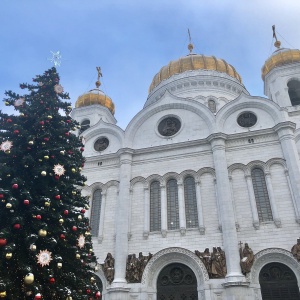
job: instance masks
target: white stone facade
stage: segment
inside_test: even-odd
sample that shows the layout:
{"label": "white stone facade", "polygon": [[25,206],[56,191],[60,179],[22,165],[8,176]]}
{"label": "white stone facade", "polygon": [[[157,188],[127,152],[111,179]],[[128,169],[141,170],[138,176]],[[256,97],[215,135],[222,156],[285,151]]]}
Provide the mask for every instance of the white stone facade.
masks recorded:
{"label": "white stone facade", "polygon": [[[83,173],[88,179],[82,194],[90,196],[92,208],[93,190],[102,189],[102,200],[98,236],[94,237],[94,250],[101,264],[109,251],[115,259],[115,280],[109,285],[101,269],[98,274],[103,284],[103,300],[129,299],[154,300],[157,296],[156,282],[161,270],[170,263],[181,263],[191,268],[197,278],[198,300],[232,299],[261,299],[259,272],[266,263],[277,262],[285,264],[294,272],[300,285],[300,265],[290,252],[299,237],[300,211],[300,106],[292,106],[287,89],[287,83],[290,78],[300,80],[300,63],[295,63],[275,68],[265,77],[265,93],[269,98],[251,96],[239,81],[224,73],[206,70],[193,70],[174,75],[160,83],[150,94],[143,109],[132,119],[124,131],[116,125],[116,121],[108,109],[99,105],[81,107],[73,110],[72,117],[81,122],[89,118],[91,127],[82,133],[86,143],[84,153],[86,161]],[[220,247],[226,252],[227,276],[220,279],[210,279],[202,261],[194,254],[195,250],[203,251],[207,247],[211,251],[213,247]],[[251,172],[255,166],[263,170],[273,219],[265,222],[260,221],[252,181]],[[198,228],[187,228],[183,188],[182,184],[187,175],[194,177],[197,202]],[[126,259],[128,254],[139,254],[154,254],[145,269],[140,283],[127,283],[125,277]],[[179,208],[179,229],[168,231],[166,183],[171,178],[177,179]],[[159,181],[161,189],[161,231],[150,232],[150,184],[155,180]],[[249,244],[255,255],[255,261],[250,273],[245,276],[240,271],[239,241]],[[180,131],[171,136],[164,136],[159,133],[158,124],[167,117],[176,117],[181,123]],[[249,127],[241,127],[236,120],[243,112],[252,112],[257,118],[256,125]],[[100,152],[94,149],[94,142],[102,136],[109,140],[108,148]],[[207,106],[210,99],[215,101],[217,112],[212,112]]]}

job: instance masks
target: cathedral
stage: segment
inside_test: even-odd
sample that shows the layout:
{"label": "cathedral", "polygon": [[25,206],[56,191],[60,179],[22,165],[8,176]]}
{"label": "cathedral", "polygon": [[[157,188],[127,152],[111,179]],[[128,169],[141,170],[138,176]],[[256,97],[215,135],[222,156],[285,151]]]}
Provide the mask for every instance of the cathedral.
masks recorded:
{"label": "cathedral", "polygon": [[83,195],[90,197],[90,208],[88,212],[93,238],[93,250],[98,258],[97,279],[102,288],[102,300],[271,300],[300,300],[300,160],[300,50],[282,48],[274,32],[276,49],[263,65],[261,73],[265,97],[251,96],[243,84],[241,77],[235,68],[223,59],[193,53],[193,43],[188,44],[188,54],[163,66],[153,78],[143,109],[133,117],[124,131],[119,127],[114,116],[115,107],[112,99],[100,89],[101,68],[97,68],[98,78],[95,88],[79,97],[71,114],[81,125],[78,133],[85,145],[84,155],[86,159],[83,173],[87,178],[87,184],[82,190]]}

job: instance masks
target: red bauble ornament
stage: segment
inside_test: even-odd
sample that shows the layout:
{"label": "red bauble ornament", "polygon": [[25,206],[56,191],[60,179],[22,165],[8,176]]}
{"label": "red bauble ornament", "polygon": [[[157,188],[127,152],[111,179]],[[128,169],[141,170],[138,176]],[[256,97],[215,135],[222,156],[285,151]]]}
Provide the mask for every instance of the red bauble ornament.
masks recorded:
{"label": "red bauble ornament", "polygon": [[65,121],[68,123],[69,123],[72,121],[70,120]]}
{"label": "red bauble ornament", "polygon": [[81,147],[80,150],[81,151],[83,152],[84,151],[84,147]]}
{"label": "red bauble ornament", "polygon": [[60,200],[60,195],[55,195],[55,197],[54,197],[56,200]]}
{"label": "red bauble ornament", "polygon": [[13,228],[16,229],[20,229],[21,225],[18,223],[17,223],[13,225]]}
{"label": "red bauble ornament", "polygon": [[29,205],[30,201],[27,199],[26,199],[23,201],[24,205]]}
{"label": "red bauble ornament", "polygon": [[40,104],[43,104],[45,102],[41,101],[40,100]]}
{"label": "red bauble ornament", "polygon": [[44,125],[44,121],[40,121],[39,123],[40,125]]}
{"label": "red bauble ornament", "polygon": [[15,134],[19,134],[19,130],[14,130],[13,134],[14,133]]}
{"label": "red bauble ornament", "polygon": [[65,235],[64,234],[60,234],[60,238],[63,239],[65,239]]}
{"label": "red bauble ornament", "polygon": [[84,214],[86,211],[85,209],[82,209],[81,212],[82,213]]}
{"label": "red bauble ornament", "polygon": [[55,180],[59,180],[60,177],[57,175],[54,176]]}
{"label": "red bauble ornament", "polygon": [[70,150],[68,150],[68,154],[70,154],[70,155],[74,153]]}
{"label": "red bauble ornament", "polygon": [[77,231],[77,227],[75,226],[73,226],[72,229],[73,231]]}
{"label": "red bauble ornament", "polygon": [[49,141],[49,139],[50,138],[46,137],[45,136],[44,141]]}
{"label": "red bauble ornament", "polygon": [[38,300],[42,299],[42,295],[39,293],[35,295],[34,300]]}
{"label": "red bauble ornament", "polygon": [[50,284],[54,284],[55,282],[55,278],[53,277],[52,276],[49,280]]}
{"label": "red bauble ornament", "polygon": [[91,290],[89,289],[87,289],[86,292],[88,294],[90,294]]}
{"label": "red bauble ornament", "polygon": [[10,123],[13,121],[11,119],[7,119],[7,122]]}
{"label": "red bauble ornament", "polygon": [[7,240],[4,238],[0,238],[0,247],[5,246],[7,244]]}
{"label": "red bauble ornament", "polygon": [[97,298],[100,298],[101,296],[100,290],[99,292],[98,290],[95,294],[96,299]]}
{"label": "red bauble ornament", "polygon": [[3,199],[4,198],[4,194],[0,194],[0,199]]}
{"label": "red bauble ornament", "polygon": [[71,134],[68,132],[66,132],[65,135],[68,136]]}
{"label": "red bauble ornament", "polygon": [[43,219],[42,218],[42,216],[40,215],[36,215],[36,219],[39,220]]}
{"label": "red bauble ornament", "polygon": [[18,189],[18,184],[13,184],[12,187],[14,189]]}
{"label": "red bauble ornament", "polygon": [[49,156],[53,159],[56,157],[53,155]]}
{"label": "red bauble ornament", "polygon": [[64,210],[64,215],[68,215],[69,211],[68,213],[68,210]]}

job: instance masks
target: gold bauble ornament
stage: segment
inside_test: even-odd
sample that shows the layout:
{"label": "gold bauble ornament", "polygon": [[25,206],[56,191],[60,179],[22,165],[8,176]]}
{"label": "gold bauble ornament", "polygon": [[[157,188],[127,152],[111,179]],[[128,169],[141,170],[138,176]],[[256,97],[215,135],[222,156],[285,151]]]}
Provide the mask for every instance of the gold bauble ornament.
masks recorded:
{"label": "gold bauble ornament", "polygon": [[53,117],[50,115],[47,116],[48,119],[52,119]]}
{"label": "gold bauble ornament", "polygon": [[50,206],[50,202],[47,201],[44,203],[45,207],[49,207]]}
{"label": "gold bauble ornament", "polygon": [[62,224],[64,223],[64,220],[63,219],[59,219],[59,223]]}
{"label": "gold bauble ornament", "polygon": [[42,142],[42,145],[45,145],[45,142]]}
{"label": "gold bauble ornament", "polygon": [[33,141],[29,141],[28,143],[29,145],[33,145],[35,143]]}
{"label": "gold bauble ornament", "polygon": [[6,291],[2,291],[4,292],[0,292],[0,298],[5,298],[6,296]]}
{"label": "gold bauble ornament", "polygon": [[11,259],[13,255],[10,251],[8,254],[7,252],[5,256],[6,258],[7,259]]}
{"label": "gold bauble ornament", "polygon": [[39,162],[42,162],[42,159],[38,159]]}
{"label": "gold bauble ornament", "polygon": [[94,283],[95,282],[95,278],[93,277],[91,277],[90,280],[91,283]]}
{"label": "gold bauble ornament", "polygon": [[65,153],[66,152],[62,150],[61,152],[60,150],[60,154],[64,155]]}
{"label": "gold bauble ornament", "polygon": [[80,259],[80,254],[78,252],[76,255],[76,259]]}
{"label": "gold bauble ornament", "polygon": [[32,284],[34,281],[34,275],[32,273],[28,273],[24,278],[25,285],[26,284]]}
{"label": "gold bauble ornament", "polygon": [[80,221],[82,220],[82,216],[80,214],[78,217],[79,222]]}
{"label": "gold bauble ornament", "polygon": [[9,177],[12,175],[8,174],[5,176]]}
{"label": "gold bauble ornament", "polygon": [[28,165],[24,165],[25,168],[28,168]]}
{"label": "gold bauble ornament", "polygon": [[12,204],[11,203],[7,203],[6,206],[6,208],[10,209],[11,207],[12,209]]}
{"label": "gold bauble ornament", "polygon": [[44,156],[44,159],[47,160],[49,159],[49,156]]}
{"label": "gold bauble ornament", "polygon": [[6,150],[5,152],[6,154],[10,154],[10,150]]}
{"label": "gold bauble ornament", "polygon": [[31,244],[30,247],[31,252],[32,251],[36,251],[36,245],[35,244]]}
{"label": "gold bauble ornament", "polygon": [[57,263],[57,266],[59,269],[62,268],[62,263],[58,262],[60,263]]}
{"label": "gold bauble ornament", "polygon": [[73,168],[70,170],[74,173],[77,171],[75,170],[77,169]]}
{"label": "gold bauble ornament", "polygon": [[42,171],[41,174],[42,176],[46,176],[47,175],[46,171]]}
{"label": "gold bauble ornament", "polygon": [[89,248],[89,252],[92,253],[93,251],[92,247],[90,250]]}
{"label": "gold bauble ornament", "polygon": [[20,113],[20,117],[21,115],[23,118],[24,114],[25,113]]}
{"label": "gold bauble ornament", "polygon": [[72,191],[72,195],[76,195],[76,191]]}
{"label": "gold bauble ornament", "polygon": [[78,168],[80,172],[82,169],[81,167]]}
{"label": "gold bauble ornament", "polygon": [[44,237],[47,235],[47,231],[43,229],[40,229],[38,233],[39,236]]}
{"label": "gold bauble ornament", "polygon": [[8,106],[9,106],[9,102],[5,102],[5,105]]}
{"label": "gold bauble ornament", "polygon": [[66,300],[72,300],[72,297],[71,296],[67,296]]}

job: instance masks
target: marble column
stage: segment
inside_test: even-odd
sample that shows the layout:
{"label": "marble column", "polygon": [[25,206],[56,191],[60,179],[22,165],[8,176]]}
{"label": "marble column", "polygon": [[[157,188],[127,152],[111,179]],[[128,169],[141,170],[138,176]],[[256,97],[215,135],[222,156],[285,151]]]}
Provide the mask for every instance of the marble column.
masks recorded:
{"label": "marble column", "polygon": [[100,221],[99,224],[98,238],[98,242],[101,243],[102,243],[103,239],[104,223],[105,212],[106,198],[106,192],[104,191],[102,191],[101,194],[102,199],[101,200]]}
{"label": "marble column", "polygon": [[196,181],[196,196],[197,204],[198,222],[199,230],[201,235],[205,234],[205,230],[203,214],[202,200],[201,193],[201,181],[199,180],[200,181]]}
{"label": "marble column", "polygon": [[[129,149],[121,149],[120,154],[119,194],[117,205],[116,220],[116,237],[114,259],[115,257],[115,271],[114,280],[112,284],[112,289],[117,288],[118,289],[126,286],[125,272],[126,270],[126,260],[128,253],[128,219],[130,203],[130,182],[131,178],[132,158],[132,151]],[[118,297],[119,293],[114,291],[114,296]],[[127,296],[124,295],[125,300]]]}
{"label": "marble column", "polygon": [[238,245],[238,239],[235,225],[234,212],[232,204],[230,184],[226,158],[225,145],[226,135],[219,133],[210,136],[209,140],[211,144],[216,177],[218,202],[220,211],[221,223],[222,227],[224,250],[226,255],[227,271],[224,286],[227,287],[239,286],[245,284],[245,277],[241,274],[240,259]]}
{"label": "marble column", "polygon": [[247,185],[248,192],[250,203],[252,213],[253,225],[256,230],[258,230],[260,226],[258,214],[255,197],[253,186],[252,179],[250,174],[246,174],[245,177]]}
{"label": "marble column", "polygon": [[184,192],[183,184],[182,182],[178,182],[178,197],[179,215],[179,221],[180,231],[181,235],[185,235],[186,231],[186,218],[185,209]]}
{"label": "marble column", "polygon": [[146,240],[148,238],[150,230],[150,204],[149,189],[150,188],[146,187],[144,189],[144,225],[143,236]]}
{"label": "marble column", "polygon": [[297,217],[296,221],[300,224],[300,217],[299,219],[300,213],[300,164],[298,152],[296,146],[294,132],[296,127],[295,123],[289,122],[284,122],[277,124],[274,128],[278,135],[283,153],[283,155],[286,161],[288,172],[289,170],[289,175],[291,187],[293,193],[296,206],[296,217]]}
{"label": "marble column", "polygon": [[281,221],[279,216],[275,199],[275,197],[271,180],[271,175],[270,173],[266,173],[265,176],[268,193],[271,207],[272,211],[273,219],[274,222],[277,227],[281,227]]}
{"label": "marble column", "polygon": [[166,191],[166,187],[165,185],[161,185],[161,232],[163,237],[166,237],[168,228],[167,219],[167,204]]}

